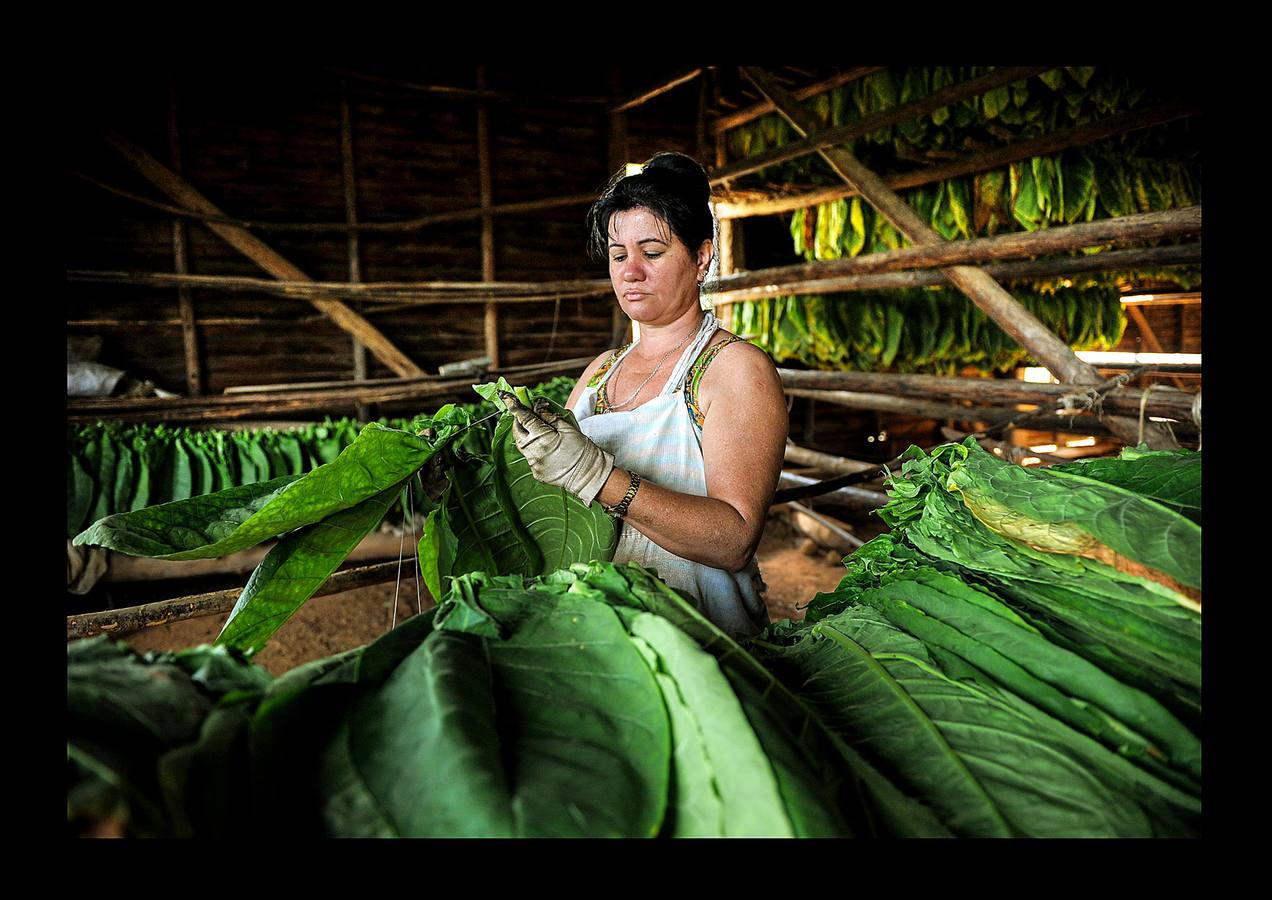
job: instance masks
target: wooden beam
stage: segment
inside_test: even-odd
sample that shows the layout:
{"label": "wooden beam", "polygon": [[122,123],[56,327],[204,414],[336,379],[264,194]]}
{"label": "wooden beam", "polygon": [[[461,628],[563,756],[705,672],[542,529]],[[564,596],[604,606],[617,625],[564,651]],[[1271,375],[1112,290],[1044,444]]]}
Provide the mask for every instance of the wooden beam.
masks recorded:
{"label": "wooden beam", "polygon": [[[1129,316],[1135,323],[1150,351],[1155,352],[1165,352],[1142,311],[1137,305],[1127,305],[1126,310]],[[1184,380],[1177,376],[1172,375],[1171,380],[1181,391],[1186,389]]]}
{"label": "wooden beam", "polygon": [[641,105],[697,77],[702,73],[703,69],[699,67],[669,80],[650,89],[644,91],[610,108],[610,113],[622,113]]}
{"label": "wooden beam", "polygon": [[880,469],[877,463],[868,463],[824,453],[800,446],[788,441],[784,453],[785,460],[827,471],[843,474],[847,474]]}
{"label": "wooden beam", "polygon": [[[436,375],[407,379],[386,379],[384,384],[370,381],[363,386],[352,386],[342,389],[302,390],[252,395],[207,396],[198,398],[67,398],[67,422],[77,424],[99,421],[164,422],[192,422],[255,417],[319,410],[329,411],[333,408],[363,402],[421,401],[448,398],[473,400],[471,377],[459,379],[438,379]],[[590,355],[531,366],[519,366],[486,372],[486,377],[494,379],[501,375],[523,379],[559,373],[576,373],[591,360]]]}
{"label": "wooden beam", "polygon": [[[930,401],[968,402],[976,406],[1006,407],[1015,404],[1034,404],[1047,409],[1059,408],[1064,397],[1083,394],[1087,385],[1060,384],[1040,384],[1009,379],[948,377],[931,375],[864,372],[836,372],[788,369],[778,367],[784,390],[807,389],[856,392],[891,397],[909,397]],[[1145,407],[1146,415],[1190,421],[1194,394],[1158,386],[1150,392]],[[1124,386],[1108,392],[1103,398],[1105,412],[1138,415],[1143,389]]]}
{"label": "wooden beam", "polygon": [[[761,169],[846,143],[866,134],[929,114],[943,107],[975,97],[994,89],[1048,70],[1049,66],[1003,67],[968,81],[941,89],[927,96],[869,116],[852,123],[817,132],[810,114],[776,83],[770,79],[769,85],[786,99],[786,106],[776,103],[776,108],[790,121],[788,113],[794,113],[807,127],[795,126],[798,133],[805,136],[782,147],[735,162],[709,174],[711,185],[721,184]],[[743,67],[743,72],[760,71],[752,67]],[[766,90],[758,87],[763,95]]]}
{"label": "wooden beam", "polygon": [[[492,205],[492,184],[488,111],[487,107],[483,102],[477,109],[477,130],[480,206],[483,211],[481,222],[481,251],[482,281],[494,281],[494,251],[493,222],[489,211]],[[484,309],[484,337],[485,355],[490,359],[492,367],[498,368],[500,364],[500,346],[498,330],[498,307],[493,303],[487,302]],[[477,65],[477,79],[478,89],[485,89],[485,65]]]}
{"label": "wooden beam", "polygon": [[[1048,134],[1038,138],[972,154],[946,163],[905,173],[886,176],[883,181],[893,190],[902,190],[942,181],[955,177],[997,169],[1030,158],[1057,153],[1068,148],[1087,145],[1097,141],[1195,115],[1199,110],[1199,105],[1187,98],[1163,103],[1150,109],[1130,111],[1089,124]],[[717,215],[722,218],[737,218],[786,212],[857,195],[855,187],[842,185],[784,197],[743,198],[736,200],[722,198],[716,201]]]}
{"label": "wooden beam", "polygon": [[[135,193],[112,186],[76,170],[67,170],[68,174],[81,179],[108,192],[161,211],[210,224],[219,224],[270,231],[310,233],[347,232],[351,226],[345,222],[280,222],[258,221],[202,212],[151,200]],[[479,206],[430,214],[410,219],[385,222],[362,222],[353,227],[358,231],[373,232],[400,232],[417,230],[426,226],[481,218],[483,211]],[[495,205],[490,211],[491,215],[520,214],[554,208],[587,204],[595,200],[594,192]]]}
{"label": "wooden beam", "polygon": [[752,287],[822,280],[840,276],[988,263],[992,261],[1068,252],[1101,245],[1145,242],[1202,233],[1202,213],[1200,205],[1181,209],[1141,214],[1077,224],[968,240],[953,240],[840,259],[795,264],[751,272],[742,272],[717,278],[706,286],[709,291],[724,293]]}
{"label": "wooden beam", "polygon": [[[844,71],[824,80],[797,90],[792,94],[796,99],[801,101],[844,85],[872,73],[887,68],[882,66],[862,66],[849,68]],[[738,111],[718,118],[711,127],[713,135],[722,135],[727,131],[774,111],[774,107],[770,101],[765,100]],[[723,161],[717,161],[717,167],[723,165]]]}
{"label": "wooden beam", "polygon": [[[197,327],[193,302],[190,290],[179,285],[177,289],[179,311],[182,327],[183,349],[185,361],[187,392],[190,397],[202,396],[202,376]],[[182,167],[177,112],[177,97],[175,77],[169,74],[168,83],[168,127],[169,153],[174,173],[180,174]],[[173,220],[173,243],[174,269],[177,274],[187,274],[189,270],[189,258],[186,221],[179,217]]]}
{"label": "wooden beam", "polygon": [[594,297],[613,293],[609,281],[600,279],[536,282],[389,282],[352,284],[343,282],[286,281],[230,276],[188,275],[80,270],[67,270],[67,281],[152,285],[161,286],[182,285],[228,291],[267,292],[278,296],[304,301],[325,296],[347,296],[361,302],[439,304],[538,302],[546,300]]}
{"label": "wooden beam", "polygon": [[546,101],[556,104],[579,104],[595,106],[603,106],[610,102],[607,97],[593,96],[565,95],[558,93],[543,93],[525,94],[513,92],[466,88],[444,85],[427,84],[399,79],[393,79],[338,67],[329,67],[328,72],[351,79],[414,92],[426,93],[440,99],[448,99],[472,102],[503,102],[523,104],[542,104]]}
{"label": "wooden beam", "polygon": [[[188,619],[230,612],[242,591],[239,587],[225,590],[187,596],[135,606],[67,617],[67,641],[74,640],[104,633],[117,635]],[[312,596],[326,596],[394,580],[405,562],[393,561],[335,572]]]}
{"label": "wooden beam", "polygon": [[[1070,348],[1013,298],[986,271],[970,266],[953,266],[942,270],[946,278],[963,292],[1021,346],[1062,381],[1079,385],[1094,385],[1102,381],[1095,369],[1078,358]],[[817,150],[844,181],[851,185],[902,234],[916,245],[944,243],[944,239],[877,176],[841,147]],[[755,67],[744,67],[744,71],[760,91],[770,98],[781,113],[802,136],[815,132],[815,124],[810,116],[763,71]],[[1142,436],[1155,449],[1179,447],[1169,430],[1154,423],[1141,424],[1133,419],[1112,417],[1109,423],[1115,434],[1125,442],[1133,443]]]}
{"label": "wooden beam", "polygon": [[[1119,271],[1144,266],[1168,266],[1193,264],[1201,262],[1202,252],[1200,243],[1105,252],[1096,254],[1010,261],[987,265],[982,269],[997,281],[1043,278],[1093,272]],[[938,269],[917,270],[847,275],[801,281],[770,281],[734,291],[722,291],[714,295],[716,304],[732,304],[743,301],[793,294],[817,295],[861,291],[881,291],[943,284],[946,280]]]}
{"label": "wooden beam", "polygon": [[[346,220],[350,225],[357,226],[356,171],[353,150],[352,127],[347,85],[345,80],[341,78],[340,85],[342,183],[345,204]],[[361,282],[359,239],[357,229],[350,228],[347,239],[347,253],[350,283]],[[365,381],[367,374],[366,347],[354,336],[352,340],[352,361],[355,382]],[[356,418],[361,422],[368,422],[370,410],[365,404],[356,404]]]}
{"label": "wooden beam", "polygon": [[[186,182],[156,160],[142,148],[114,132],[106,132],[107,142],[139,173],[177,202],[193,211],[214,216],[223,216],[222,212]],[[397,348],[374,326],[338,300],[312,299],[312,303],[339,327],[360,339],[377,358],[399,375],[408,376],[423,374],[422,370]],[[270,274],[279,279],[295,281],[312,281],[307,275],[249,232],[237,226],[207,223],[211,230]]]}

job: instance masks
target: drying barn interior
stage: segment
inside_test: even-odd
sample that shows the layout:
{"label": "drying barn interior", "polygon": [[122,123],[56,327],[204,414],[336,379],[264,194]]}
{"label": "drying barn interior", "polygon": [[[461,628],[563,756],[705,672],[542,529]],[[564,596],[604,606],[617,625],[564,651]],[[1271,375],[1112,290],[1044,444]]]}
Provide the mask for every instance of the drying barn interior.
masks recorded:
{"label": "drying barn interior", "polygon": [[[63,170],[67,314],[68,649],[101,635],[154,658],[218,641],[286,535],[214,555],[134,554],[80,538],[107,518],[217,496],[332,466],[370,425],[434,436],[449,403],[474,419],[499,412],[471,387],[503,378],[562,402],[589,361],[640,338],[616,301],[605,262],[588,257],[585,213],[613,176],[668,150],[692,156],[709,176],[716,240],[702,299],[726,329],[763,349],[777,366],[790,415],[784,467],[757,555],[771,627],[759,646],[771,649],[822,614],[865,547],[900,546],[914,512],[897,512],[898,485],[950,444],[1054,481],[1096,471],[1080,463],[1115,459],[1195,466],[1196,507],[1159,486],[1183,475],[1114,480],[1084,517],[1120,516],[1125,493],[1195,529],[1199,580],[1202,344],[1201,105],[1194,81],[1168,66],[540,65],[387,64],[351,67],[115,69],[81,81],[66,102],[72,135]],[[1124,632],[1163,642],[1138,656],[1109,630],[1089,633],[1056,608],[1003,587],[988,570],[958,577],[1005,600],[1029,630],[1139,690],[1134,702],[1099,709],[1100,728],[1129,727],[1163,793],[1200,796],[1200,585],[1111,538],[1095,552],[1047,549],[1024,528],[999,527],[1010,491],[977,505],[952,476],[918,491],[928,515],[943,489],[1032,561],[1065,552],[1125,574],[1156,599],[1170,591],[1176,606],[1128,613]],[[421,477],[405,486],[250,656],[271,678],[366,646],[437,608],[452,582],[421,575],[421,553],[439,501]],[[1156,800],[1123,817],[1067,823],[1052,834],[1199,834],[1188,800]],[[68,834],[143,834],[140,800],[117,785],[77,812]],[[943,829],[966,835],[966,807],[930,800]],[[994,829],[1031,833],[992,789]],[[212,833],[225,823],[191,814],[174,833]],[[215,507],[235,526],[266,499]],[[895,834],[921,833],[918,825],[896,806]],[[905,802],[926,800],[897,763]],[[943,578],[960,572],[954,561],[921,559]],[[178,518],[145,523],[157,542]]]}

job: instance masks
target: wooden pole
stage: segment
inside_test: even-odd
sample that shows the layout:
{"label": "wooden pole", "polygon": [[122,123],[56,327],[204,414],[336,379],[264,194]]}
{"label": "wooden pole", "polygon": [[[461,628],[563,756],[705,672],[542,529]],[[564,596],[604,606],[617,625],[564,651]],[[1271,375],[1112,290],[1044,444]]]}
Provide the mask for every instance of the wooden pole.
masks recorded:
{"label": "wooden pole", "polygon": [[[384,380],[391,383],[323,390],[302,390],[253,395],[217,395],[198,398],[69,398],[67,402],[67,422],[77,424],[101,421],[164,422],[190,422],[259,417],[267,415],[319,410],[327,411],[359,402],[371,403],[430,400],[443,397],[467,401],[473,399],[472,378],[440,380],[435,376],[423,376],[419,378]],[[504,376],[523,378],[562,373],[575,373],[592,358],[578,357],[532,366],[518,366],[487,372],[489,378]]]}
{"label": "wooden pole", "polygon": [[[611,176],[620,171],[628,163],[629,151],[626,114],[622,109],[612,108],[608,116],[607,145],[607,169]],[[633,338],[631,322],[622,311],[615,297],[613,300],[611,344],[616,347],[629,343]],[[619,97],[622,92],[622,67],[617,64],[611,64],[609,71],[609,89],[611,97]]]}
{"label": "wooden pole", "polygon": [[[341,140],[342,178],[346,217],[346,221],[353,226],[357,226],[357,209],[356,172],[354,160],[351,117],[346,80],[340,80]],[[347,251],[350,283],[359,283],[361,279],[359,238],[356,229],[351,228],[348,234]],[[352,342],[352,359],[355,382],[364,382],[367,376],[366,347],[354,336]],[[370,420],[370,409],[364,404],[358,403],[355,408],[357,421],[365,423]]]}
{"label": "wooden pole", "polygon": [[[821,280],[838,276],[932,268],[956,265],[977,265],[998,260],[1032,257],[1050,253],[1063,253],[1100,245],[1154,241],[1202,233],[1202,210],[1199,205],[1180,209],[1142,214],[990,237],[922,244],[889,251],[839,259],[797,264],[723,276],[710,284],[713,291],[724,292],[768,284]],[[1095,259],[1105,254],[1091,254]]]}
{"label": "wooden pole", "polygon": [[[1062,404],[1062,398],[1081,394],[1087,389],[1085,385],[1061,384],[1038,384],[1011,379],[961,378],[914,374],[812,371],[777,368],[785,390],[808,389],[857,392],[893,397],[910,397],[925,400],[958,401],[983,406],[1007,406],[1019,403],[1035,404],[1042,408],[1054,409]],[[1151,391],[1145,406],[1145,414],[1191,422],[1194,394],[1159,386]],[[1105,394],[1102,404],[1106,412],[1138,415],[1143,389],[1122,386]]]}
{"label": "wooden pole", "polygon": [[680,85],[688,82],[699,76],[703,72],[702,68],[697,68],[674,78],[651,89],[644,91],[628,100],[621,102],[610,109],[610,113],[621,113],[643,104],[667,92]]}
{"label": "wooden pole", "polygon": [[[1111,137],[1195,115],[1200,109],[1194,101],[1184,99],[1171,101],[1149,109],[1126,112],[1086,125],[1051,133],[1035,139],[975,153],[946,163],[886,177],[885,182],[892,190],[902,190],[942,181],[955,177],[1002,168],[1014,162],[1056,153],[1071,147],[1083,146]],[[733,200],[726,196],[717,200],[718,214],[723,218],[737,218],[786,212],[857,195],[855,187],[844,185],[819,189],[808,193],[778,197],[749,197]]]}
{"label": "wooden pole", "polygon": [[879,469],[878,464],[863,462],[820,452],[799,446],[788,441],[785,450],[785,460],[816,468],[841,474],[848,474]]}
{"label": "wooden pole", "polygon": [[[984,271],[996,280],[1003,281],[1044,278],[1092,272],[1116,271],[1143,266],[1169,266],[1199,263],[1203,255],[1200,243],[1183,245],[1105,252],[1096,254],[1003,262],[984,266]],[[716,303],[722,305],[769,297],[794,294],[818,295],[869,290],[878,291],[945,284],[946,280],[940,270],[925,269],[820,278],[804,281],[771,281],[756,284],[752,287],[713,293]]]}
{"label": "wooden pole", "polygon": [[[478,150],[480,206],[483,211],[481,219],[481,264],[483,281],[494,281],[494,252],[493,221],[490,212],[492,204],[492,185],[488,109],[483,101],[477,108],[477,134]],[[487,302],[484,309],[484,337],[485,355],[489,358],[491,367],[497,368],[501,365],[498,326],[498,308],[495,303]],[[479,91],[485,89],[485,65],[478,65],[476,78]]]}
{"label": "wooden pole", "polygon": [[[134,169],[180,204],[196,212],[219,217],[224,214],[190,185],[156,160],[142,148],[114,132],[106,132],[106,140]],[[338,326],[361,340],[375,356],[393,371],[405,377],[423,374],[422,370],[391,343],[378,329],[338,300],[310,299],[312,303]],[[207,223],[207,227],[274,277],[284,280],[312,281],[307,275],[245,229],[231,225]]]}
{"label": "wooden pole", "polygon": [[[887,67],[877,66],[850,67],[843,72],[822,81],[794,91],[792,95],[801,101],[844,85]],[[722,135],[727,131],[754,120],[774,110],[772,102],[765,100],[739,111],[719,118],[712,126],[712,133],[717,136]],[[717,167],[722,166],[724,162],[718,162]]]}
{"label": "wooden pole", "polygon": [[[132,284],[159,286],[186,286],[225,291],[265,291],[286,299],[304,302],[315,296],[347,294],[380,304],[366,314],[411,306],[539,303],[557,298],[612,298],[612,288],[608,281],[586,280],[559,283],[572,286],[571,290],[521,295],[508,294],[497,285],[480,286],[480,292],[436,289],[422,281],[417,292],[408,291],[397,282],[384,293],[353,292],[352,288],[377,288],[371,284],[350,285],[343,282],[301,283],[237,277],[70,270],[65,274],[69,282]],[[718,307],[744,300],[794,293],[816,294],[860,290],[878,290],[939,284],[946,280],[935,270],[888,271],[894,265],[882,258],[905,250],[878,254],[880,272],[834,275],[840,265],[870,258],[864,257],[741,272],[722,281],[717,278],[704,286]],[[1191,264],[1201,261],[1201,243],[1194,243],[1075,256],[1005,262],[984,266],[990,274],[1003,279],[1044,277],[1139,267]],[[725,239],[733,229],[727,221],[720,223],[720,269],[735,268],[732,252],[740,242]],[[1200,303],[1196,294],[1179,300],[1159,299],[1153,303]],[[961,245],[969,242],[950,242],[951,252],[961,254]],[[230,320],[204,317],[199,321],[204,325]]]}
{"label": "wooden pole", "polygon": [[[150,603],[137,606],[67,617],[67,641],[75,640],[103,633],[120,635],[177,621],[230,612],[242,591],[239,587]],[[311,596],[316,598],[395,580],[403,563],[393,561],[336,572]]]}
{"label": "wooden pole", "polygon": [[[1102,380],[1095,369],[1078,358],[1071,349],[1014,299],[986,271],[970,266],[953,266],[943,270],[944,275],[1037,360],[1064,382],[1080,385],[1098,384]],[[915,245],[943,244],[945,240],[875,175],[845,149],[836,147],[817,150],[844,181],[853,186],[895,227]],[[816,131],[811,117],[766,73],[755,67],[743,67],[744,71],[759,90],[771,99],[782,114],[802,136]],[[1133,443],[1142,436],[1151,448],[1159,449],[1179,447],[1169,430],[1155,423],[1140,424],[1135,420],[1113,416],[1108,424],[1123,442]]]}
{"label": "wooden pole", "polygon": [[[193,397],[202,396],[202,377],[197,326],[191,291],[185,287],[177,286],[179,314],[181,320],[188,395]],[[168,131],[170,160],[175,173],[180,174],[182,168],[177,113],[177,93],[175,76],[169,75]],[[173,248],[175,273],[182,275],[189,273],[189,259],[187,233],[187,224],[179,217],[173,220]]]}
{"label": "wooden pole", "polygon": [[[786,104],[776,103],[775,107],[789,120],[788,112],[794,112],[808,127],[794,126],[804,138],[766,152],[745,158],[710,174],[711,184],[719,184],[779,163],[785,162],[846,143],[858,137],[929,114],[943,107],[975,97],[994,89],[1048,70],[1048,66],[1000,67],[987,74],[937,91],[927,96],[866,117],[853,123],[817,132],[810,114],[770,77],[767,85],[780,92]],[[742,67],[744,72],[760,71],[754,67]],[[763,95],[767,89],[756,86]]]}
{"label": "wooden pole", "polygon": [[489,301],[498,303],[541,302],[545,300],[597,297],[613,293],[609,281],[599,279],[544,282],[386,282],[353,284],[341,282],[284,281],[232,276],[174,275],[170,273],[105,272],[86,270],[67,270],[67,281],[122,283],[161,285],[183,285],[229,291],[267,292],[283,297],[306,301],[327,296],[348,296],[357,300],[393,304],[483,304]]}

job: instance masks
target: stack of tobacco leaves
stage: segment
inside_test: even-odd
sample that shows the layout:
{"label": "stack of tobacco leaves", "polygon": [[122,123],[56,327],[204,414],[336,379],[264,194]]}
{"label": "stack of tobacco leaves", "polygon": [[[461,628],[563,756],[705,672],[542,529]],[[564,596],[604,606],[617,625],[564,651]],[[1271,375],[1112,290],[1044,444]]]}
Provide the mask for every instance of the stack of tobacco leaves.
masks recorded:
{"label": "stack of tobacco leaves", "polygon": [[849,572],[835,592],[814,597],[803,624],[777,623],[751,649],[840,736],[909,794],[937,811],[943,824],[958,835],[1111,836],[1198,835],[1201,806],[1200,526],[1181,512],[1200,512],[1200,454],[1127,450],[1121,458],[1030,470],[1001,461],[970,440],[924,452],[913,447],[880,515],[894,528],[845,559]]}

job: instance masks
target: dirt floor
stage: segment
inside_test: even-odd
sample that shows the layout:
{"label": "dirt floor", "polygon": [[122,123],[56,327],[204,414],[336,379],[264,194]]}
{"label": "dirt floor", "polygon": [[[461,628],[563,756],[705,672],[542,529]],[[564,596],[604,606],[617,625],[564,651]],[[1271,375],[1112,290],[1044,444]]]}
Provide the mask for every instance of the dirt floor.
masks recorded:
{"label": "dirt floor", "polygon": [[[256,661],[276,676],[298,665],[371,642],[392,627],[396,595],[398,623],[424,609],[434,604],[423,584],[417,588],[408,563],[400,587],[391,582],[310,600],[284,625],[257,656]],[[806,605],[818,591],[832,591],[843,577],[842,553],[822,547],[793,529],[784,516],[771,515],[757,555],[765,583],[770,619],[803,619],[804,612],[797,607]],[[119,637],[138,651],[182,649],[215,640],[227,615],[215,615],[154,627]],[[872,534],[859,533],[864,540]]]}

